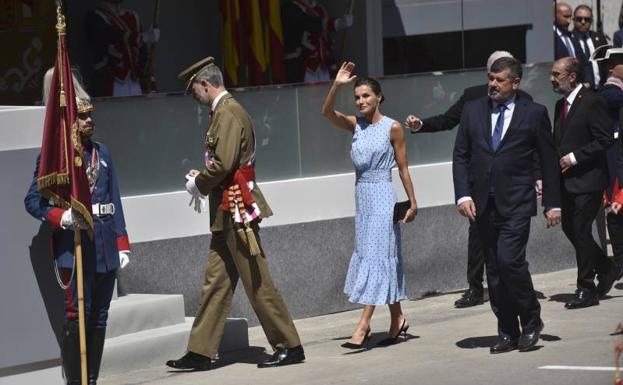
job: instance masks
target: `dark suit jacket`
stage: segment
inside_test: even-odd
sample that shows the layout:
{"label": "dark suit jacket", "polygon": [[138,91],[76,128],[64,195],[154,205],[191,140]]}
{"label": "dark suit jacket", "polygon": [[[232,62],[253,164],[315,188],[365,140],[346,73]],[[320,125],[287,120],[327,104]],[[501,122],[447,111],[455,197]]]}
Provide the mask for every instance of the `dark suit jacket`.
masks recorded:
{"label": "dark suit jacket", "polygon": [[620,30],[615,32],[613,36],[613,44],[614,48],[618,48],[623,47],[623,29]]}
{"label": "dark suit jacket", "polygon": [[[484,97],[488,95],[488,84],[483,84],[466,88],[459,100],[450,107],[445,113],[431,117],[422,120],[422,128],[417,132],[435,132],[453,129],[460,121],[462,113],[465,103],[471,101]],[[532,101],[532,96],[520,89],[517,94],[522,98]]]}
{"label": "dark suit jacket", "polygon": [[[555,30],[554,33],[554,37],[555,55],[554,59],[557,60],[563,57],[567,57],[572,56],[572,53],[568,51],[564,43],[561,38]],[[571,33],[567,32],[568,36],[570,37],[576,54],[576,58],[582,63],[583,63],[587,60],[584,55],[581,47],[577,39]]]}
{"label": "dark suit jacket", "polygon": [[569,110],[564,126],[561,128],[560,118],[563,102],[563,97],[556,103],[554,130],[554,136],[559,159],[572,151],[578,164],[570,168],[562,177],[566,190],[576,194],[603,191],[608,183],[608,176],[606,156],[606,151],[614,141],[611,131],[612,122],[604,99],[593,91],[583,88],[579,92]]}
{"label": "dark suit jacket", "polygon": [[[595,83],[595,78],[593,70],[592,62],[590,60],[590,56],[583,55],[582,60],[583,70],[584,75],[583,78],[584,82],[589,82],[594,88],[599,85]],[[593,44],[594,48],[597,48],[607,43],[606,37],[601,32],[587,31],[588,35]],[[580,47],[581,49],[581,43],[582,37],[581,33],[577,31],[573,31],[572,34],[575,39]]]}
{"label": "dark suit jacket", "polygon": [[543,207],[560,207],[559,174],[558,162],[551,133],[551,126],[546,108],[540,104],[518,97],[509,127],[495,152],[491,146],[491,103],[489,97],[484,97],[465,104],[454,148],[453,163],[453,175],[456,201],[463,196],[471,196],[476,206],[477,216],[485,211],[491,184],[494,189],[497,210],[505,217],[516,216],[536,216],[536,194],[534,188],[535,179],[532,171],[534,152],[538,152],[543,176]]}

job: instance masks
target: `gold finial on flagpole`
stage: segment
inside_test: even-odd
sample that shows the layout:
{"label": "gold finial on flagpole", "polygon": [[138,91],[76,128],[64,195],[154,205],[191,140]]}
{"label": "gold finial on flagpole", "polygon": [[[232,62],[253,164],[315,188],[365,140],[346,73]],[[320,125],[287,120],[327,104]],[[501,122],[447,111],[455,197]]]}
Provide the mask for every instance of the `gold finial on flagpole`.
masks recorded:
{"label": "gold finial on flagpole", "polygon": [[57,48],[58,56],[57,60],[59,64],[56,69],[59,70],[60,85],[60,89],[59,102],[60,107],[66,107],[67,103],[63,84],[62,71],[63,66],[61,65],[63,58],[61,52],[61,36],[66,35],[66,26],[65,17],[62,13],[61,1],[57,0],[57,21],[56,28],[58,36],[58,50]]}
{"label": "gold finial on flagpole", "polygon": [[62,13],[60,2],[58,2],[57,5],[57,21],[56,28],[58,35],[62,35],[66,34],[66,26],[65,17]]}

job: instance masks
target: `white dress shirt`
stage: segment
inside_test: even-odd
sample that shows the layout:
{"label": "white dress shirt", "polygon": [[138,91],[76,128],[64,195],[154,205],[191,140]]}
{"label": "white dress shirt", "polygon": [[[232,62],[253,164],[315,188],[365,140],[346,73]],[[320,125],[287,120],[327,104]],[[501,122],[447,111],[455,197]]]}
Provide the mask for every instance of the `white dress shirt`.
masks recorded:
{"label": "white dress shirt", "polygon": [[[576,86],[576,87],[566,98],[568,105],[569,110],[567,113],[569,112],[574,101],[580,90],[582,89],[583,85],[582,86],[581,84]],[[572,165],[577,165],[577,161],[573,153],[574,152],[572,152],[568,154],[570,157]],[[563,107],[564,109],[564,104]]]}

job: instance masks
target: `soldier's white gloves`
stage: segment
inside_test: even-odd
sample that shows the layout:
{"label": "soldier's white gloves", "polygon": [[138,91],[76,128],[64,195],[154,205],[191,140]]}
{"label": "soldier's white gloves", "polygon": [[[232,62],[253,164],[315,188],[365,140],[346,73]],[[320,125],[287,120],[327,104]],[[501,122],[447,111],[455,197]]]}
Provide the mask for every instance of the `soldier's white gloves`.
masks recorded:
{"label": "soldier's white gloves", "polygon": [[353,15],[349,14],[345,14],[343,17],[335,19],[335,24],[334,26],[336,31],[338,31],[349,28],[353,25],[353,19],[354,21]]}
{"label": "soldier's white gloves", "polygon": [[72,210],[71,208],[69,209],[64,211],[61,218],[60,224],[61,228],[66,230],[69,229],[73,229],[73,227],[74,223],[72,214]]}
{"label": "soldier's white gloves", "polygon": [[120,267],[122,269],[126,267],[129,263],[130,261],[127,252],[120,251],[119,253]]}
{"label": "soldier's white gloves", "polygon": [[157,43],[159,41],[160,33],[160,29],[156,28],[150,28],[149,30],[142,32],[142,39],[144,43],[149,44]]}
{"label": "soldier's white gloves", "polygon": [[206,206],[207,199],[204,195],[200,194],[197,194],[192,196],[190,202],[189,201],[189,206],[190,206],[194,205],[193,209],[198,213],[201,213],[207,211]]}
{"label": "soldier's white gloves", "polygon": [[200,195],[200,192],[195,183],[195,176],[191,176],[187,174],[185,177],[187,181],[185,186],[188,193],[192,195],[192,196],[199,195]]}

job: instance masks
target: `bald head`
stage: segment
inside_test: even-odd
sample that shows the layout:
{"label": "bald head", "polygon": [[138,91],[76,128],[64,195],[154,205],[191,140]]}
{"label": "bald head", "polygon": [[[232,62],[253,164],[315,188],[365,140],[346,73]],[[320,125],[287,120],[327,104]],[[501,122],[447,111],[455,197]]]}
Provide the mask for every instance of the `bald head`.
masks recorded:
{"label": "bald head", "polygon": [[560,30],[567,31],[573,15],[572,13],[572,9],[569,4],[562,2],[556,2],[555,9],[555,14],[554,23]]}

